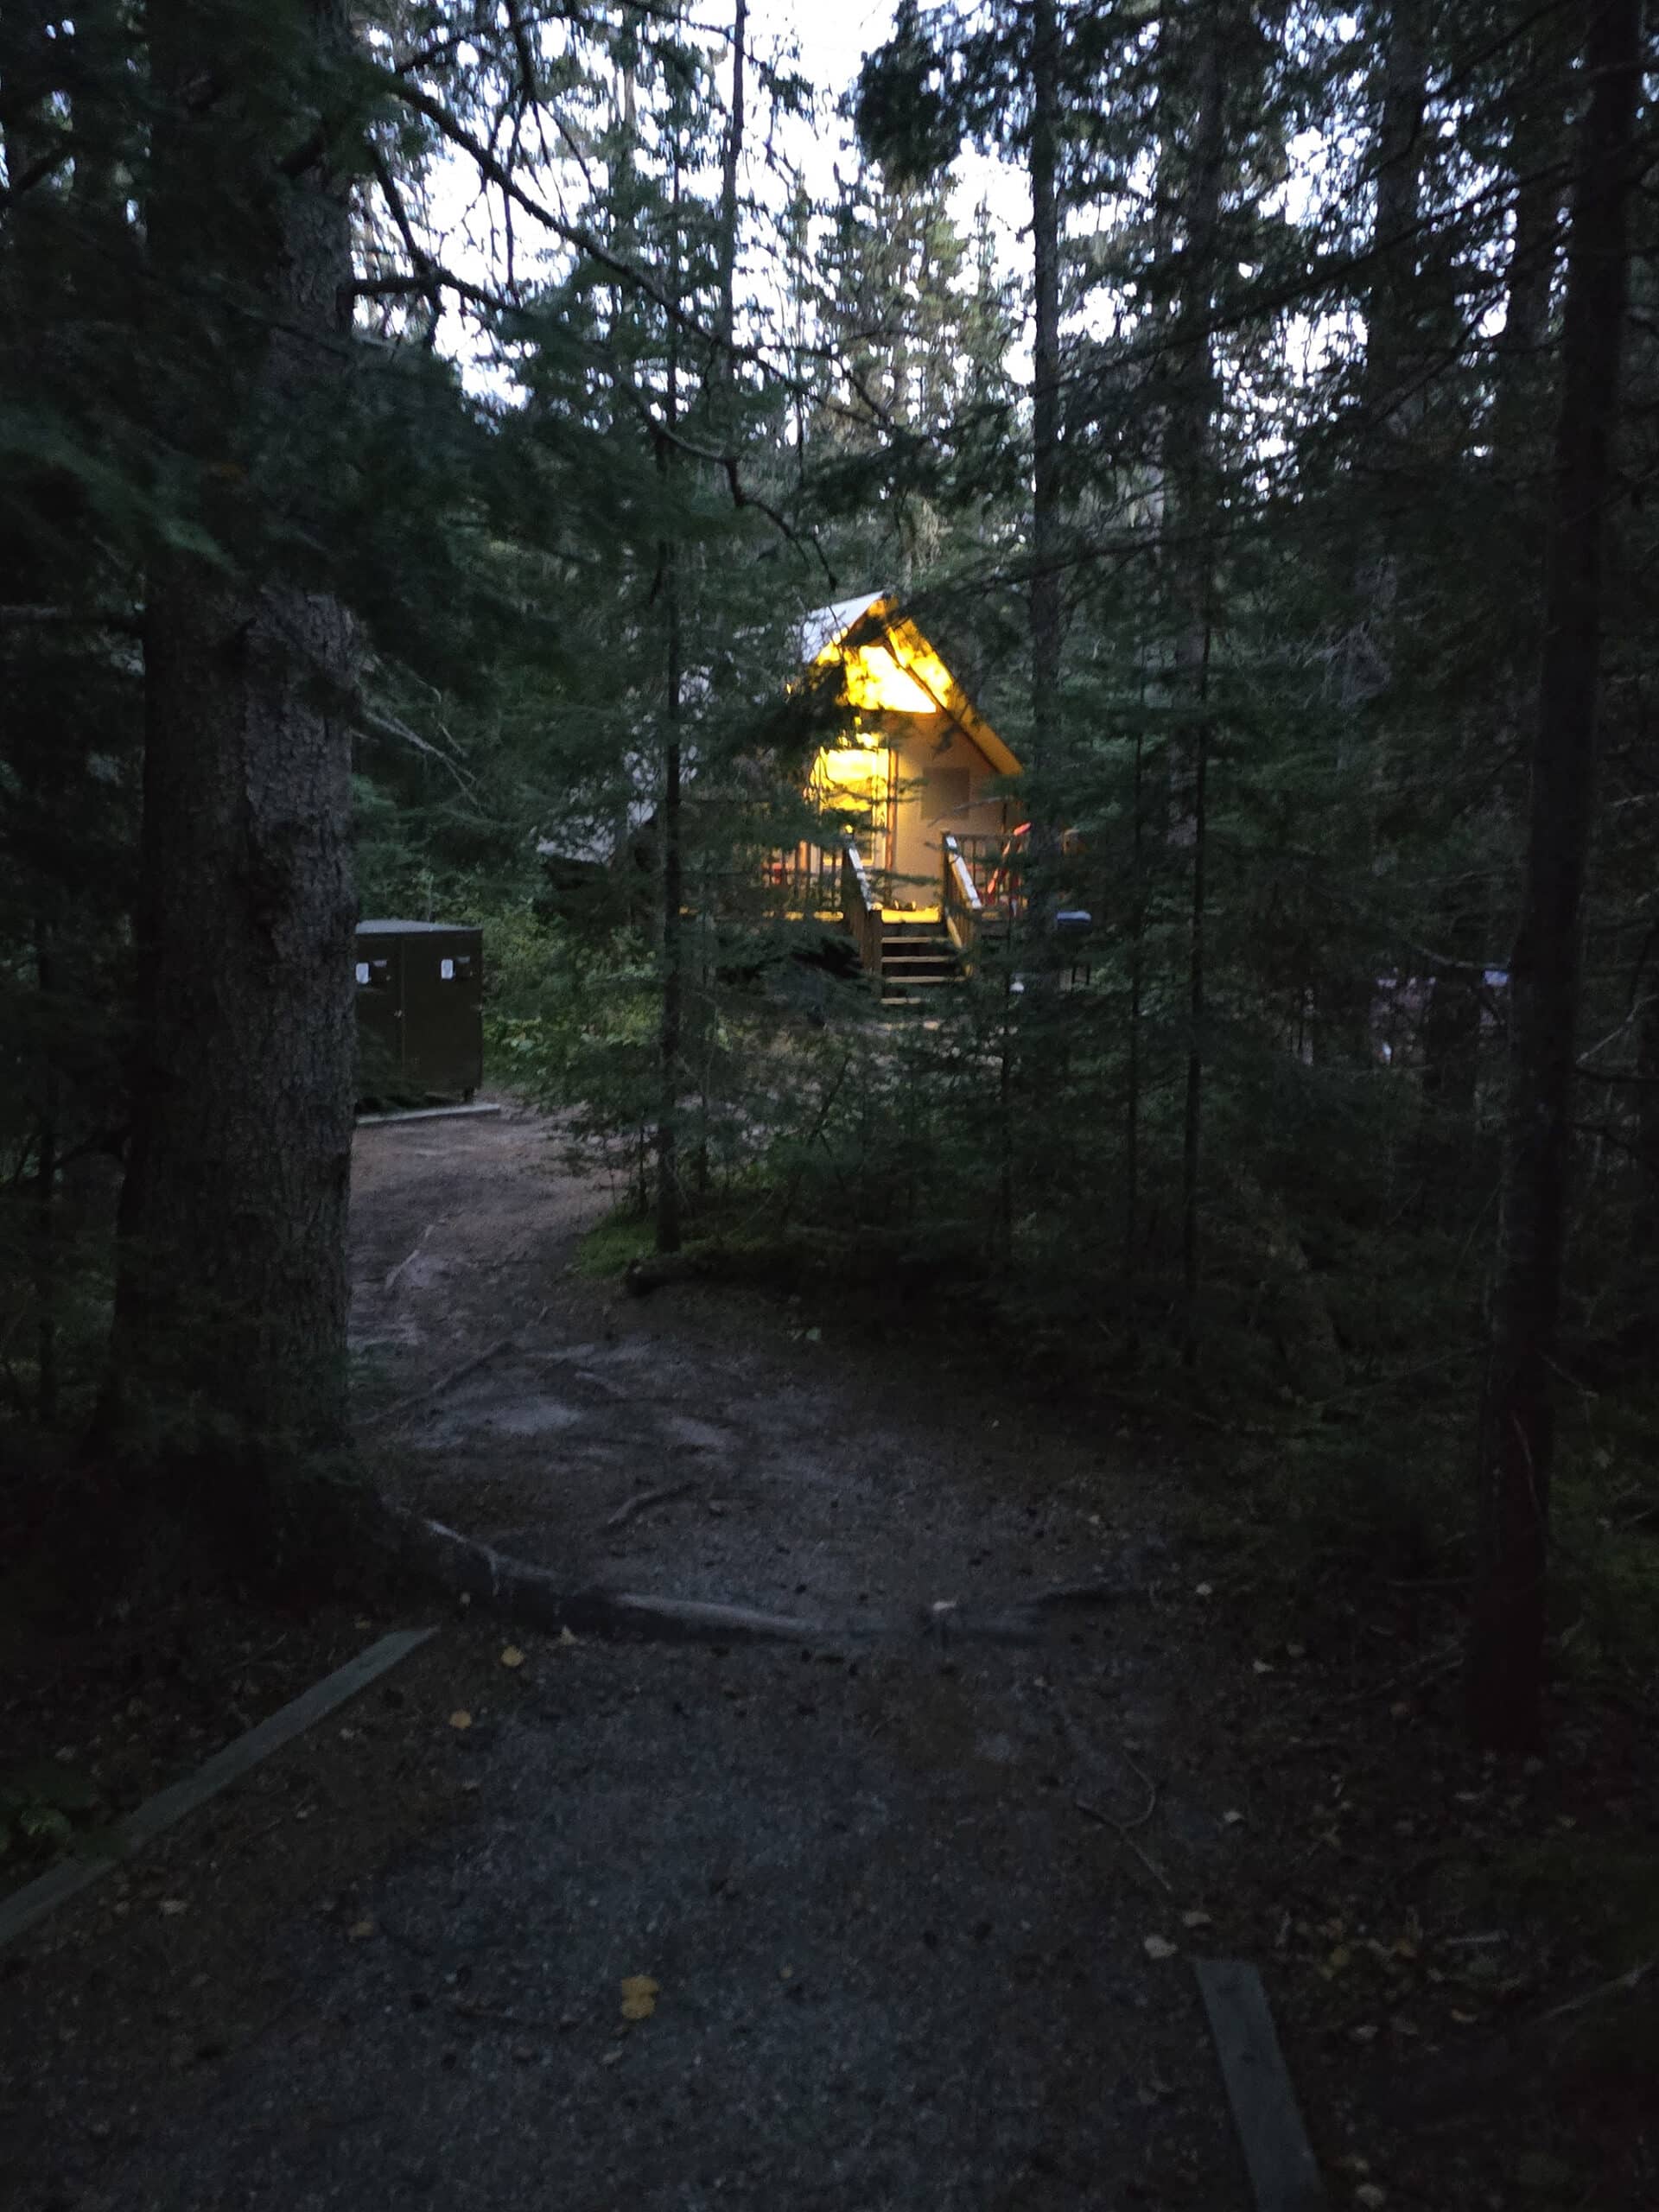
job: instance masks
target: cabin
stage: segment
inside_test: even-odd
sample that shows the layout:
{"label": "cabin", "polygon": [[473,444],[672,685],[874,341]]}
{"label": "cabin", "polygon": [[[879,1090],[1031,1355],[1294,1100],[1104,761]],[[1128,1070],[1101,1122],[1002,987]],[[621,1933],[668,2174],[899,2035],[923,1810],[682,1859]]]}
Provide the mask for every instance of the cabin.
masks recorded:
{"label": "cabin", "polygon": [[[1007,785],[1022,772],[1020,760],[974,705],[917,622],[894,595],[876,591],[813,610],[800,625],[798,694],[808,694],[830,733],[816,749],[803,791],[823,827],[789,849],[752,848],[740,875],[711,893],[718,912],[763,912],[836,926],[850,938],[859,966],[888,1002],[924,995],[931,987],[960,981],[972,963],[975,941],[989,919],[1012,913],[1023,825]],[[654,799],[642,795],[626,809],[626,827],[580,840],[570,834],[538,842],[549,908],[577,925],[653,917],[659,839]],[[690,749],[683,757],[685,817],[694,825],[700,808],[729,807],[733,791],[707,785]],[[776,763],[750,762],[755,788],[776,777]]]}
{"label": "cabin", "polygon": [[1020,774],[1020,762],[974,706],[917,624],[887,594],[876,594],[838,602],[809,614],[803,630],[803,658],[810,669],[838,671],[845,732],[816,755],[811,795],[825,806],[856,810],[863,817],[855,833],[865,865],[882,884],[886,903],[902,912],[938,908],[945,836],[972,857],[999,852],[1014,828],[1014,803],[999,786]]}
{"label": "cabin", "polygon": [[838,730],[814,758],[808,796],[844,826],[836,840],[773,856],[774,878],[791,893],[795,911],[838,915],[857,949],[861,965],[890,1001],[960,977],[988,915],[1007,905],[1009,864],[1021,828],[1007,785],[1022,764],[976,709],[914,620],[891,594],[875,592],[816,609],[803,625],[802,658],[809,679],[836,685]]}

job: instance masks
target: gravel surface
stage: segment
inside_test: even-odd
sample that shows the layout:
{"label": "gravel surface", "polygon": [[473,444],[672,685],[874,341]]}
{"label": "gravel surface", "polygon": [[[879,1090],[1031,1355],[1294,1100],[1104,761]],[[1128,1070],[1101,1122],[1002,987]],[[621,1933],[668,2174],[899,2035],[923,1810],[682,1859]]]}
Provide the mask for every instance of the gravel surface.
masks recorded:
{"label": "gravel surface", "polygon": [[[406,1501],[584,1583],[778,1608],[825,1624],[804,1644],[697,1647],[517,1637],[465,1614],[344,1723],[279,1755],[238,1806],[63,1912],[2,1985],[0,2188],[41,2211],[448,2205],[499,2212],[789,2205],[838,2212],[1248,2204],[1186,1954],[1226,1892],[1251,1805],[1197,1662],[1164,1628],[1159,1590],[1172,1570],[1157,1485],[1117,1440],[1083,1436],[988,1386],[984,1347],[913,1343],[904,1323],[680,1287],[635,1302],[571,1272],[573,1248],[606,1196],[563,1173],[543,1124],[515,1116],[378,1128],[359,1137],[356,1319],[374,1453]],[[1037,1640],[983,1638],[970,1624],[1045,1588],[1104,1583],[1110,1602],[1059,1609]],[[504,1338],[511,1347],[421,1398]]]}

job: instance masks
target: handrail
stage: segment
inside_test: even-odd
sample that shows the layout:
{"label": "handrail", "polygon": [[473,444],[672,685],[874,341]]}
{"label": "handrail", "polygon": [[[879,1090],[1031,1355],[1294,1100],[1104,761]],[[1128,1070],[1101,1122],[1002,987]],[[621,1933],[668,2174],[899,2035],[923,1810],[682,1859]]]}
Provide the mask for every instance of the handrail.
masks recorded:
{"label": "handrail", "polygon": [[833,906],[836,896],[836,881],[838,870],[838,855],[807,840],[795,845],[773,849],[765,856],[763,874],[770,891],[783,900],[785,912],[809,917]]}
{"label": "handrail", "polygon": [[842,847],[841,876],[842,923],[857,947],[861,964],[866,972],[879,976],[881,970],[882,946],[882,916],[880,905],[875,897],[867,868],[855,840],[848,837]]}
{"label": "handrail", "polygon": [[969,874],[983,899],[987,894],[988,880],[995,874],[1002,859],[1007,842],[1006,833],[951,832],[952,836]]}
{"label": "handrail", "polygon": [[956,835],[946,832],[942,841],[942,908],[947,932],[964,958],[971,954],[985,907]]}

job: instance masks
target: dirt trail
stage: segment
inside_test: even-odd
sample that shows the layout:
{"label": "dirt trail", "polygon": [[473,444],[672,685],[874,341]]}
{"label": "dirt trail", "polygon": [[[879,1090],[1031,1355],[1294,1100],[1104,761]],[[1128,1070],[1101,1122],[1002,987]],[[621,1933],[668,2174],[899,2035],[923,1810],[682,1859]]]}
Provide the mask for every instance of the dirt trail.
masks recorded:
{"label": "dirt trail", "polygon": [[[389,1478],[410,1503],[582,1582],[756,1604],[839,1622],[914,1620],[915,1634],[708,1649],[519,1637],[524,1664],[502,1669],[499,1632],[467,1619],[448,1627],[405,1694],[455,1786],[444,1825],[376,1843],[342,1897],[286,1901],[251,1933],[268,2013],[133,2103],[119,2069],[66,2050],[45,2097],[54,2179],[18,2201],[91,2212],[204,2207],[367,2211],[426,2201],[484,2212],[801,2207],[807,2212],[1052,2212],[1133,2205],[1243,2206],[1248,2202],[1186,1961],[1147,1955],[1147,1937],[1185,1946],[1183,1911],[1222,1908],[1251,1802],[1209,1717],[1202,1670],[1163,1647],[1157,1592],[1171,1568],[1153,1480],[998,1391],[980,1353],[957,1368],[841,1326],[831,1311],[674,1288],[639,1303],[569,1272],[573,1247],[605,1195],[563,1174],[543,1124],[512,1116],[365,1130],[358,1144],[354,1329],[370,1410],[408,1402],[505,1337],[512,1347],[368,1433]],[[1103,1576],[1131,1581],[1136,1595],[1062,1619],[1033,1646],[953,1637],[949,1607]],[[652,2018],[622,2020],[626,1976],[659,1984]],[[467,1702],[472,1726],[448,1729],[447,1699]]]}

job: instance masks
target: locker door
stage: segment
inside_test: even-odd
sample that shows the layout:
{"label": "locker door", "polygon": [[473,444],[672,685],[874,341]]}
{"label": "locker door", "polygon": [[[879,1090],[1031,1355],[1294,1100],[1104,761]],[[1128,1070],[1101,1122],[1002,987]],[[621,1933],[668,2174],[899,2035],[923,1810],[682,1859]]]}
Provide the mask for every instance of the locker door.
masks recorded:
{"label": "locker door", "polygon": [[359,935],[355,943],[358,1061],[357,1095],[359,1100],[395,1101],[403,1086],[404,1058],[403,967],[401,940],[390,934]]}

